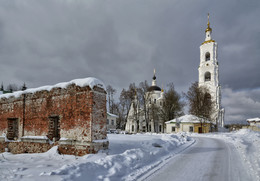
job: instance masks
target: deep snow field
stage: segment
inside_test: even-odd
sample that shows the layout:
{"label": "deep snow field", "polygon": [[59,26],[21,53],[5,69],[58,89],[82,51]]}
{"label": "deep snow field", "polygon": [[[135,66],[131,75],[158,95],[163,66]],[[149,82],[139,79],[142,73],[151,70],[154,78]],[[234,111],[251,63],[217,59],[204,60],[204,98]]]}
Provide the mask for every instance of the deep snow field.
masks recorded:
{"label": "deep snow field", "polygon": [[59,155],[57,152],[57,146],[45,153],[35,154],[19,154],[15,155],[7,152],[0,154],[0,180],[45,180],[49,180],[53,181],[62,180],[88,180],[92,181],[99,180],[134,180],[142,178],[146,178],[146,174],[151,173],[159,169],[163,166],[173,157],[190,146],[195,142],[192,136],[198,137],[203,136],[222,139],[230,143],[234,144],[244,161],[249,173],[260,181],[260,133],[244,129],[239,131],[230,133],[189,134],[184,133],[176,134],[153,134],[149,133],[145,134],[128,135],[118,134],[109,134],[108,137],[110,143],[109,150],[101,151],[97,154],[91,154],[79,157],[68,155]]}
{"label": "deep snow field", "polygon": [[142,176],[149,171],[160,168],[163,165],[174,155],[190,146],[194,141],[191,139],[184,133],[172,135],[166,134],[152,134],[148,133],[146,134],[127,135],[119,134],[109,134],[108,137],[110,143],[109,150],[102,151],[97,154],[91,154],[79,157],[68,155],[59,155],[57,152],[57,147],[54,147],[46,153],[34,154],[17,154],[15,155],[7,152],[0,154],[0,180],[45,180],[50,180],[54,181],[59,180],[88,180],[92,181],[99,180],[134,180]]}

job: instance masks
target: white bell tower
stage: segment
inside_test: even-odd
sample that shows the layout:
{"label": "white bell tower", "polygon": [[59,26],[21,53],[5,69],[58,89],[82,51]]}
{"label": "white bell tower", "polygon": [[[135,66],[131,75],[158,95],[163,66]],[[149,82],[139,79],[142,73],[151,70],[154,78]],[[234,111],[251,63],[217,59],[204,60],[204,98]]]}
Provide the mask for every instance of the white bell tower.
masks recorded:
{"label": "white bell tower", "polygon": [[214,107],[216,111],[211,115],[211,120],[219,126],[223,127],[224,125],[224,109],[222,109],[221,104],[221,88],[219,82],[219,74],[217,56],[217,43],[213,40],[211,36],[212,32],[212,29],[210,28],[209,15],[208,13],[208,20],[207,27],[205,31],[205,36],[206,34],[205,40],[200,47],[200,64],[198,69],[199,75],[199,86],[204,86],[208,88],[210,92],[211,98],[211,99],[214,103]]}

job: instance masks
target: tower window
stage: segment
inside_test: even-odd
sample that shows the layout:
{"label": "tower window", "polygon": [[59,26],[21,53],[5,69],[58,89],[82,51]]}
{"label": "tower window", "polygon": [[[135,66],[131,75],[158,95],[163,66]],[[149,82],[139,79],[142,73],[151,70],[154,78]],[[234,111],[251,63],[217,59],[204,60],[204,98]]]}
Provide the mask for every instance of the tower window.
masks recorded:
{"label": "tower window", "polygon": [[208,92],[207,94],[206,92],[205,97],[207,101],[211,101],[211,96]]}
{"label": "tower window", "polygon": [[210,53],[208,51],[205,55],[205,60],[208,61],[210,60]]}
{"label": "tower window", "polygon": [[206,72],[205,75],[205,83],[207,81],[211,81],[211,76],[210,72]]}

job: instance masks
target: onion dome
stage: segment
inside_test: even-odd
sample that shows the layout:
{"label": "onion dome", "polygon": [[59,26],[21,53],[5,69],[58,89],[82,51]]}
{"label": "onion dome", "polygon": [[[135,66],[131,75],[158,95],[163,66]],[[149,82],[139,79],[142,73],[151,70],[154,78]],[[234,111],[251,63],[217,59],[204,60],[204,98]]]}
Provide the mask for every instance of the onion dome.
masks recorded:
{"label": "onion dome", "polygon": [[154,68],[154,73],[152,83],[152,87],[151,85],[148,89],[148,92],[155,91],[161,91],[161,88],[156,85],[156,78],[155,74],[155,70]]}

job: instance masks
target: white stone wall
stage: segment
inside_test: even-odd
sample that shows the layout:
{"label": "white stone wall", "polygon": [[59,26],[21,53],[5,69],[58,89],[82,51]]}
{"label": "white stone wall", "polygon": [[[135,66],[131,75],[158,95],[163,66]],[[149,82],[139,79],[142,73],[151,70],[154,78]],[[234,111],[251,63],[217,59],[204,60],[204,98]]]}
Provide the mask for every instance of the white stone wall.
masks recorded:
{"label": "white stone wall", "polygon": [[[177,127],[175,123],[169,123],[167,124],[166,125],[166,133],[170,134],[171,133],[176,133],[177,131]],[[175,127],[175,131],[172,131],[172,127]]]}

